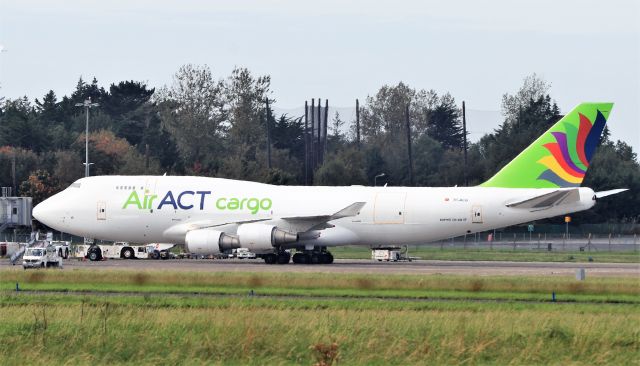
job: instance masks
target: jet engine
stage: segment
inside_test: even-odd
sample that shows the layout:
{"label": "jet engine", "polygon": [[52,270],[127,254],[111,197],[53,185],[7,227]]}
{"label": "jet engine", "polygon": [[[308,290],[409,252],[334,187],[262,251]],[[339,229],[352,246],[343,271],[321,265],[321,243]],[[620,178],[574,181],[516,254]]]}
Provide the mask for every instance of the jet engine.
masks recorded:
{"label": "jet engine", "polygon": [[272,251],[274,247],[295,242],[298,241],[298,234],[291,233],[277,228],[277,226],[258,223],[241,224],[236,231],[241,245],[244,248],[248,248],[251,252],[260,253]]}
{"label": "jet engine", "polygon": [[201,255],[218,254],[226,250],[239,248],[240,246],[237,236],[232,236],[220,231],[207,229],[199,229],[187,232],[185,239],[185,248],[188,252]]}

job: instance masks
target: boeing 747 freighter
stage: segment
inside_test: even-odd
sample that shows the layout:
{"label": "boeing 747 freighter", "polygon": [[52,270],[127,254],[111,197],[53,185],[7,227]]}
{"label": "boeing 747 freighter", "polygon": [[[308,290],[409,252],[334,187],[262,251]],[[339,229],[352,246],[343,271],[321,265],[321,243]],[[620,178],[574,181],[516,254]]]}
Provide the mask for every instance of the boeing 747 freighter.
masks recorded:
{"label": "boeing 747 freighter", "polygon": [[199,254],[215,254],[235,248],[244,247],[260,255],[268,263],[288,264],[291,259],[290,249],[295,249],[293,263],[333,263],[333,257],[327,248],[346,245],[391,245],[420,244],[466,234],[489,230],[589,209],[602,197],[620,192],[625,189],[597,192],[581,185],[613,105],[609,103],[582,103],[560,120],[489,180],[476,187],[366,187],[276,186],[253,182],[204,177],[180,176],[99,176],[80,179],[64,190],[36,206],[32,213],[38,221],[60,231],[90,238],[143,243],[164,242],[184,244],[188,252]]}

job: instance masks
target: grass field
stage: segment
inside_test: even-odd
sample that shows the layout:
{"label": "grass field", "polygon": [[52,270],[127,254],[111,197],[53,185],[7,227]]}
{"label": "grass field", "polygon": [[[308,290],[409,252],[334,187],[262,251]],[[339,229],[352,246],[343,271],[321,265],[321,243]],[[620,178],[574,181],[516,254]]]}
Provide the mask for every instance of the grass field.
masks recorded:
{"label": "grass field", "polygon": [[[0,364],[204,364],[339,364],[396,365],[417,364],[548,364],[611,365],[640,364],[640,280],[633,278],[595,278],[580,282],[568,277],[499,277],[439,276],[273,273],[190,273],[74,270],[70,271],[0,271]],[[97,291],[85,294],[25,293],[12,291],[17,281],[24,290],[74,290]],[[251,289],[257,294],[297,295],[293,298],[248,296]],[[559,299],[572,302],[550,302],[550,294],[555,291]],[[232,296],[193,295],[194,293],[237,294]]]}
{"label": "grass field", "polygon": [[[438,247],[431,246],[425,247],[410,248],[409,255],[419,257],[424,260],[451,260],[474,261],[505,261],[538,262],[580,262],[625,263],[640,263],[640,252],[634,251],[619,252],[597,251],[586,252],[574,251],[563,252],[557,251],[537,251],[521,249],[516,250],[480,248],[449,248],[445,246],[442,250]],[[371,251],[368,247],[346,246],[342,247],[330,248],[336,258],[349,259],[371,259]]]}

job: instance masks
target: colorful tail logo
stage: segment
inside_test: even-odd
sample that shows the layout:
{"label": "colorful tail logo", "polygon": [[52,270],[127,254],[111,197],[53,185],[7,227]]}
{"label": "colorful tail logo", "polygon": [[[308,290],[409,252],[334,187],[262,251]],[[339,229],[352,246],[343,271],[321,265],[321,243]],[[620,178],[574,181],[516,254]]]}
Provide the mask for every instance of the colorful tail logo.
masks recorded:
{"label": "colorful tail logo", "polygon": [[599,141],[606,122],[604,115],[598,109],[594,124],[583,114],[579,112],[579,128],[576,134],[575,127],[571,124],[564,124],[565,132],[551,132],[556,142],[542,145],[552,154],[544,157],[537,161],[548,169],[538,176],[538,180],[545,180],[555,184],[560,187],[572,187],[579,186],[583,181],[585,174]]}

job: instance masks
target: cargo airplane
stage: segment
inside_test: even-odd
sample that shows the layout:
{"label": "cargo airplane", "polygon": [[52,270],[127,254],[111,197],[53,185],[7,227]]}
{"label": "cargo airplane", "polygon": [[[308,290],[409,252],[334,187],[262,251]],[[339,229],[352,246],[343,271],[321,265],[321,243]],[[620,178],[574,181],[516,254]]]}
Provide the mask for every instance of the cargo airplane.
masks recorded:
{"label": "cargo airplane", "polygon": [[625,189],[597,192],[581,185],[613,105],[609,103],[582,103],[561,119],[491,178],[477,187],[367,187],[277,186],[253,182],[204,177],[178,176],[97,176],[80,179],[35,207],[33,214],[38,221],[59,231],[92,238],[143,243],[164,242],[183,244],[188,252],[199,254],[215,254],[243,246],[256,253],[268,263],[286,264],[291,260],[291,249],[295,249],[293,263],[333,263],[333,257],[327,248],[346,245],[391,245],[420,244],[456,236],[489,230],[589,209],[596,203],[596,199],[620,192]]}

